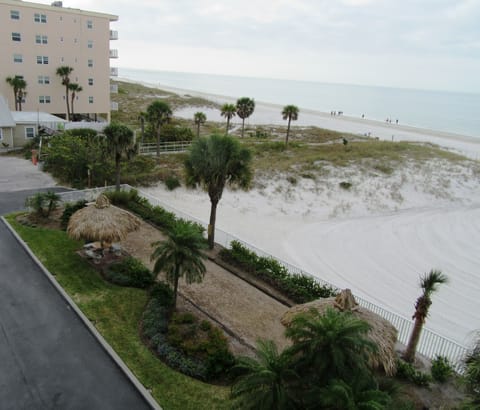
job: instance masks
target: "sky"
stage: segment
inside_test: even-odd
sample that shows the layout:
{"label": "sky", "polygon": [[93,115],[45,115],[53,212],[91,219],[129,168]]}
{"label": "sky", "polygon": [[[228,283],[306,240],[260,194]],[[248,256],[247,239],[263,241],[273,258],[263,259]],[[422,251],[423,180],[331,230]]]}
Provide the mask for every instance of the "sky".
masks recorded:
{"label": "sky", "polygon": [[224,0],[63,0],[63,6],[119,15],[119,21],[111,24],[111,28],[119,31],[119,40],[112,43],[111,47],[118,49],[120,58],[111,62],[113,66],[124,67],[155,70],[174,71],[289,79],[340,83],[472,92],[480,93],[480,0],[244,0],[240,1]]}

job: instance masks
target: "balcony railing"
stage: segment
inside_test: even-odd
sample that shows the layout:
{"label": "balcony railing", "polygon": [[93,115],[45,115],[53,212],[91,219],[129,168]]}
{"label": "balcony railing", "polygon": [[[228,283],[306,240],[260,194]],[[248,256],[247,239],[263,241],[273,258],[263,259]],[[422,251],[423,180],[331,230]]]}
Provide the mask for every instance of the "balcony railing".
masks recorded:
{"label": "balcony railing", "polygon": [[114,30],[110,30],[110,40],[118,40],[118,31]]}
{"label": "balcony railing", "polygon": [[118,111],[118,106],[119,108],[118,102],[111,101],[110,103],[110,107],[111,111]]}
{"label": "balcony railing", "polygon": [[116,49],[110,49],[109,52],[109,57],[112,58],[118,58],[118,50]]}
{"label": "balcony railing", "polygon": [[118,75],[118,68],[116,67],[110,67],[110,76],[117,77]]}
{"label": "balcony railing", "polygon": [[110,93],[115,94],[119,93],[118,92],[118,84],[110,84]]}

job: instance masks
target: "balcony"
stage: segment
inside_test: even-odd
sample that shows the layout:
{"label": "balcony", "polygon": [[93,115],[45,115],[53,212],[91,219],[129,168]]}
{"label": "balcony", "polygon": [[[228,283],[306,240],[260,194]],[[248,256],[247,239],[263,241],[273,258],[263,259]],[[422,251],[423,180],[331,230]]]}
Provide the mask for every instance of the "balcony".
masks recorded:
{"label": "balcony", "polygon": [[115,94],[119,93],[118,92],[118,84],[110,84],[110,93]]}
{"label": "balcony", "polygon": [[110,30],[110,40],[118,40],[118,31],[114,30]]}
{"label": "balcony", "polygon": [[115,102],[111,101],[110,103],[110,107],[111,111],[118,111],[118,102]]}
{"label": "balcony", "polygon": [[112,58],[118,58],[118,50],[116,49],[110,49],[109,52],[109,57]]}
{"label": "balcony", "polygon": [[118,68],[116,67],[110,67],[110,76],[115,77],[119,76],[118,75]]}

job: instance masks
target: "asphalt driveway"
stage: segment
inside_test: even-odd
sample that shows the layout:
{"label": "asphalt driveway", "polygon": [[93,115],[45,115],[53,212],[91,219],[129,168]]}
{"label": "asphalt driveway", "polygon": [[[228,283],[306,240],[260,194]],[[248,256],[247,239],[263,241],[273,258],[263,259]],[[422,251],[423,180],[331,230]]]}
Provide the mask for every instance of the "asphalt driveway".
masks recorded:
{"label": "asphalt driveway", "polygon": [[[40,409],[116,409],[127,409],[131,410],[151,408],[140,393],[105,351],[27,253],[16,240],[4,224],[0,221],[0,406],[1,410]],[[36,190],[6,192],[1,189],[19,185],[11,181],[4,184],[0,177],[0,215],[23,207],[25,198]],[[0,157],[0,174],[2,169]]]}

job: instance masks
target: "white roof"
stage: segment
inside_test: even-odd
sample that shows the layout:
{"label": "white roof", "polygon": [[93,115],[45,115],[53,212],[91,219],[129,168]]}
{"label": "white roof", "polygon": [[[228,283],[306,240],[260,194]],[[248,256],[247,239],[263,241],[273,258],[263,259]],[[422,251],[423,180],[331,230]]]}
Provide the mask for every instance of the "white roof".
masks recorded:
{"label": "white roof", "polygon": [[0,127],[15,127],[15,122],[7,103],[3,97],[4,96],[0,96]]}
{"label": "white roof", "polygon": [[28,124],[35,123],[66,123],[69,122],[61,118],[48,113],[42,112],[15,111],[14,110],[11,114],[15,123],[30,123]]}

